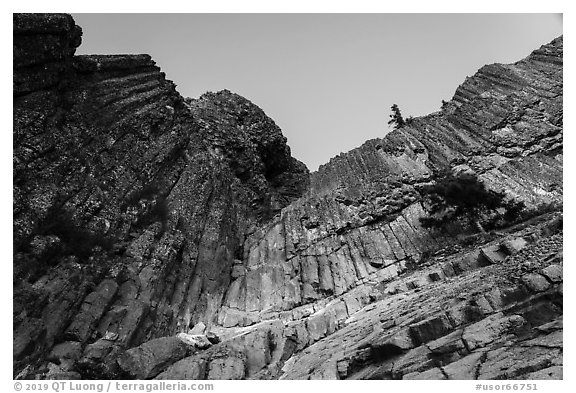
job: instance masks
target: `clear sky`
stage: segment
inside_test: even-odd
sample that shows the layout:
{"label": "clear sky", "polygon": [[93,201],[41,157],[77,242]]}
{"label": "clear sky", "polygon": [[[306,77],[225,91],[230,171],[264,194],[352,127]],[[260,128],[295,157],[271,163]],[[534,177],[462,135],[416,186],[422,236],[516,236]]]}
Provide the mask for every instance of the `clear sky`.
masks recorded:
{"label": "clear sky", "polygon": [[555,14],[72,14],[83,30],[83,42],[77,54],[149,53],[183,96],[196,98],[206,91],[230,90],[247,98],[260,107],[282,128],[294,155],[313,170],[334,156],[358,146],[368,139],[385,135],[391,104],[397,103],[405,117],[424,115],[438,110],[442,99],[449,100],[460,83],[484,64],[514,62],[528,55],[532,50],[562,34],[562,16]]}

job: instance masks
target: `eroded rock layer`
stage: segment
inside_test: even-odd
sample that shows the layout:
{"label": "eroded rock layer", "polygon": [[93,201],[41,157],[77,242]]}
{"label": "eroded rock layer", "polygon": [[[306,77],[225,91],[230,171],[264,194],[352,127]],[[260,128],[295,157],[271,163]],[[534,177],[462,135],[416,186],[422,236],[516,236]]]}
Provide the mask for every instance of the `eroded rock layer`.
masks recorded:
{"label": "eroded rock layer", "polygon": [[[308,172],[304,165],[292,158],[278,127],[249,101],[225,92],[198,99],[201,113],[194,113],[148,55],[72,56],[80,41],[79,29],[68,15],[15,15],[14,19],[14,350],[15,372],[45,359],[54,345],[64,341],[80,349],[84,363],[114,362],[116,353],[152,338],[175,334],[202,320],[211,325],[229,283],[234,259],[241,257],[244,237],[307,189]],[[218,149],[233,146],[247,150],[242,159],[244,171],[240,174],[236,163]],[[228,114],[220,108],[222,96],[238,101],[243,108]],[[218,128],[220,123],[227,123],[225,131]]]}
{"label": "eroded rock layer", "polygon": [[[368,141],[363,146],[335,158],[312,174],[311,192],[284,209],[281,216],[260,234],[251,236],[245,244],[244,273],[231,284],[228,295],[220,320],[224,326],[254,322],[301,305],[339,295],[370,280],[390,280],[424,260],[423,256],[454,242],[453,235],[462,229],[457,227],[446,233],[424,229],[418,220],[425,215],[418,187],[430,182],[440,172],[448,168],[475,172],[489,188],[505,192],[513,199],[524,201],[530,210],[562,203],[562,69],[558,62],[562,57],[562,40],[558,39],[512,66],[497,65],[484,67],[460,87],[444,111],[413,120],[410,125],[394,131],[382,139]],[[508,82],[493,80],[494,68]],[[248,318],[246,322],[236,320]]]}
{"label": "eroded rock layer", "polygon": [[[503,378],[556,379],[562,378],[562,37],[554,40],[513,65],[487,65],[463,83],[441,111],[412,120],[407,126],[333,159],[310,176],[305,165],[294,159],[279,128],[256,105],[229,91],[206,94],[197,99],[183,99],[148,55],[74,56],[82,32],[69,15],[15,14],[14,25],[14,376],[20,378],[110,378],[215,379],[272,378],[499,379]],[[419,190],[446,170],[473,172],[489,187],[526,204],[534,219],[491,235],[471,237],[457,222],[442,231],[425,229],[419,221],[426,213]]]}

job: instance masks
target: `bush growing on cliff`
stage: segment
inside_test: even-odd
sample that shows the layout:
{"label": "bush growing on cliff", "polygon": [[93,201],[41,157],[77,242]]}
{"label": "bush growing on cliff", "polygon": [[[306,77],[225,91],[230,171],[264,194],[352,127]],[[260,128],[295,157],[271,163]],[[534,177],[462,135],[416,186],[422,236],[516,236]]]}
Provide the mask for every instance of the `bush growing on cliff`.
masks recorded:
{"label": "bush growing on cliff", "polygon": [[79,226],[74,219],[72,214],[60,206],[52,206],[48,211],[47,215],[39,224],[34,234],[45,236],[53,235],[58,237],[63,243],[63,249],[53,256],[58,257],[62,255],[75,255],[82,260],[88,259],[92,254],[93,247],[100,247],[104,250],[111,250],[115,240],[97,232]]}
{"label": "bush growing on cliff", "polygon": [[79,263],[86,264],[94,253],[107,254],[112,251],[117,239],[99,232],[88,229],[77,223],[73,216],[73,214],[60,205],[54,205],[48,209],[45,217],[37,223],[29,237],[20,244],[15,245],[16,253],[13,260],[14,270],[14,278],[33,282],[48,271],[52,267],[56,265],[68,257],[75,257]]}
{"label": "bush growing on cliff", "polygon": [[462,174],[457,176],[453,175],[446,175],[437,180],[435,184],[426,186],[421,189],[429,215],[420,219],[423,226],[429,228],[441,228],[457,220],[463,220],[481,232],[485,232],[485,226],[495,227],[498,220],[505,222],[511,222],[520,215],[524,207],[524,203],[505,199],[505,193],[488,190],[476,176],[471,174]]}

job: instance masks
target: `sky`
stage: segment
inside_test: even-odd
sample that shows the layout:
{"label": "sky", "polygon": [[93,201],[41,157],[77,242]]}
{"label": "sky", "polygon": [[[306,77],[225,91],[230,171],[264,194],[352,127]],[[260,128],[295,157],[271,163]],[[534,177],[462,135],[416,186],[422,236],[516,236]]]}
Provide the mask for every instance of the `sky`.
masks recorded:
{"label": "sky", "polygon": [[459,84],[485,64],[514,62],[525,57],[533,50],[562,34],[562,16],[557,14],[72,14],[83,30],[83,42],[76,54],[106,54],[149,53],[183,96],[196,98],[205,92],[227,89],[246,97],[265,111],[283,131],[294,156],[314,170],[334,156],[352,149],[369,139],[383,136],[390,130],[387,124],[391,105],[397,103],[404,117],[425,115],[439,110],[442,100],[449,100]]}

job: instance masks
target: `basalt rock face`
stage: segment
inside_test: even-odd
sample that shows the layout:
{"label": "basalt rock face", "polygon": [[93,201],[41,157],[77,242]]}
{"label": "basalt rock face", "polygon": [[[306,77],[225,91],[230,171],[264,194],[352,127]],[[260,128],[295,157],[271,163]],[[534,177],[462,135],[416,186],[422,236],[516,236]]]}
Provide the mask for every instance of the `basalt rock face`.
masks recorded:
{"label": "basalt rock face", "polygon": [[[295,379],[333,378],[338,379],[443,379],[562,378],[562,38],[558,38],[513,65],[488,65],[464,82],[441,111],[415,119],[402,128],[337,157],[312,174],[292,156],[280,129],[255,105],[230,91],[207,93],[197,99],[183,99],[147,55],[74,56],[74,49],[80,42],[80,30],[68,15],[15,15],[14,30],[14,375],[22,378]],[[524,203],[536,218],[487,236],[468,236],[458,222],[440,232],[422,227],[419,218],[426,214],[420,190],[445,170],[474,172],[486,185]]]}
{"label": "basalt rock face", "polygon": [[[558,38],[514,65],[493,65],[485,67],[459,87],[453,99],[439,112],[413,120],[407,126],[337,157],[311,175],[311,191],[284,209],[279,217],[245,242],[243,262],[227,293],[218,321],[221,327],[239,331],[218,347],[236,347],[236,341],[266,331],[271,342],[267,363],[241,378],[278,378],[293,379],[326,378],[446,379],[479,378],[561,378],[562,351],[561,344],[562,285],[543,276],[545,270],[561,271],[561,265],[548,266],[549,260],[561,261],[561,228],[550,232],[540,225],[482,240],[472,246],[462,247],[457,239],[465,230],[456,223],[442,231],[424,229],[418,219],[426,214],[419,190],[446,170],[475,173],[489,189],[505,192],[511,199],[522,201],[533,214],[562,208],[562,38]],[[246,352],[248,369],[261,362]],[[541,341],[550,340],[550,352],[538,350]],[[512,256],[526,247],[527,259]],[[540,324],[552,323],[552,330],[541,330]],[[523,359],[535,359],[521,366],[515,364]],[[204,365],[206,353],[195,360]],[[558,220],[551,215],[544,220]],[[491,331],[484,339],[484,329]]]}
{"label": "basalt rock face", "polygon": [[[93,365],[104,364],[104,373],[114,369],[116,354],[153,338],[174,335],[201,321],[211,327],[229,282],[234,260],[241,257],[244,238],[305,190],[310,178],[304,165],[292,158],[278,127],[251,102],[226,92],[201,97],[193,111],[148,55],[74,56],[74,50],[80,43],[80,30],[69,15],[16,14],[14,18],[14,374],[37,375],[56,345],[74,349],[74,366],[51,370],[51,374],[83,372],[83,376],[93,375]],[[231,151],[219,151],[220,147],[243,149],[239,165],[230,157]],[[238,105],[222,109],[223,96]]]}
{"label": "basalt rock face", "polygon": [[[514,66],[486,66],[462,85],[444,111],[413,120],[409,125],[333,159],[311,176],[311,192],[283,210],[281,216],[259,235],[252,236],[245,244],[245,275],[233,282],[224,305],[221,321],[226,327],[228,320],[248,317],[248,323],[290,310],[294,307],[340,295],[369,280],[388,280],[411,268],[426,255],[454,242],[453,236],[463,230],[456,225],[445,233],[424,229],[418,219],[425,215],[418,187],[429,183],[444,170],[473,171],[489,188],[507,193],[510,198],[523,201],[531,209],[562,203],[562,68],[557,63],[562,56],[562,39],[557,39]],[[495,67],[502,80],[493,77]]]}

